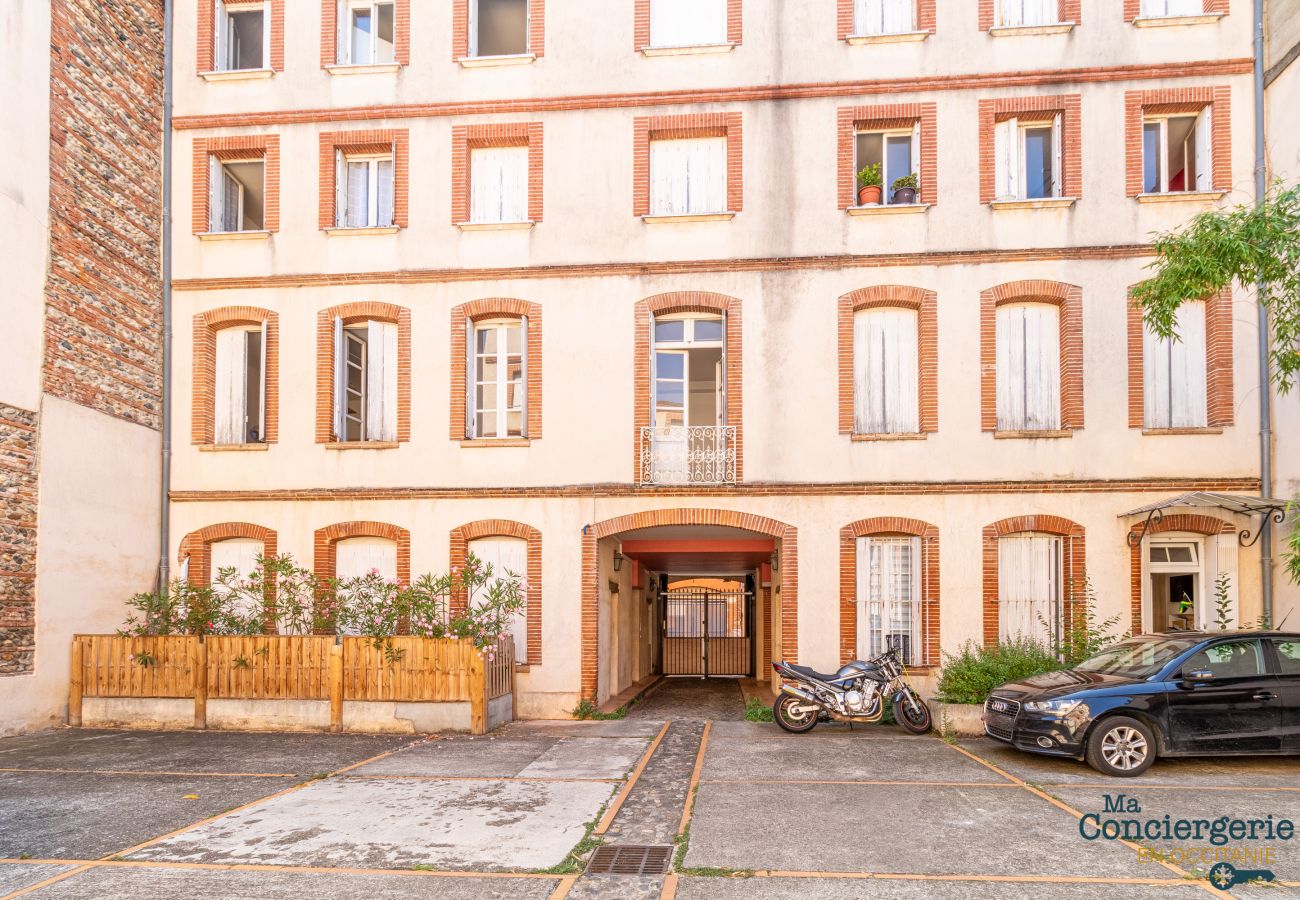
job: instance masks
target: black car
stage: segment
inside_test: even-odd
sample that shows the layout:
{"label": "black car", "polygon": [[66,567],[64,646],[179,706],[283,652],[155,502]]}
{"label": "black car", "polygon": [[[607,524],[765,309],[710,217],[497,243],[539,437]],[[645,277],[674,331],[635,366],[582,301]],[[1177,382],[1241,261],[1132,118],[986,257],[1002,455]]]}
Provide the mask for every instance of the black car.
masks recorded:
{"label": "black car", "polygon": [[1038,675],[996,688],[985,703],[983,718],[986,734],[1024,751],[1083,759],[1103,774],[1125,777],[1140,775],[1160,756],[1300,754],[1300,633],[1237,631],[1233,632],[1186,632],[1144,635],[1115,644],[1075,668]]}

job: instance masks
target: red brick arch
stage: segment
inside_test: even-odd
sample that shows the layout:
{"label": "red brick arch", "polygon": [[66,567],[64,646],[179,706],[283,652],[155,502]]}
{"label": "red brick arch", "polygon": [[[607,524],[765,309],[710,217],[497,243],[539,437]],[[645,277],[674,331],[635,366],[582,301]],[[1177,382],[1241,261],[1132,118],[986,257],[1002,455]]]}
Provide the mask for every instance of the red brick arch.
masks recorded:
{"label": "red brick arch", "polygon": [[1065,618],[1068,622],[1072,607],[1081,600],[1085,577],[1086,551],[1086,533],[1082,525],[1060,516],[1036,514],[1006,518],[985,526],[983,530],[983,636],[985,645],[992,646],[998,644],[1000,627],[998,538],[1018,533],[1035,532],[1060,536],[1064,538],[1062,565],[1063,570],[1062,589],[1064,595]]}
{"label": "red brick arch", "polygon": [[918,333],[918,361],[919,365],[918,392],[919,431],[924,434],[936,432],[938,427],[937,330],[937,294],[933,291],[905,285],[878,285],[856,290],[840,296],[837,305],[838,341],[838,391],[839,433],[854,434],[854,389],[853,366],[854,344],[853,317],[858,310],[886,307],[911,309],[917,311]]}
{"label": "red brick arch", "polygon": [[857,520],[840,529],[840,662],[845,663],[856,660],[858,619],[857,598],[857,538],[869,536],[909,536],[922,538],[922,555],[921,599],[923,604],[923,640],[922,658],[925,665],[937,665],[939,661],[940,615],[939,532],[937,527],[921,520],[901,517],[887,516]]}
{"label": "red brick arch", "polygon": [[539,304],[516,298],[483,298],[456,305],[451,311],[450,344],[450,439],[459,441],[466,439],[466,382],[469,376],[467,369],[467,322],[493,318],[527,318],[527,355],[525,381],[527,396],[526,439],[540,439],[542,435],[543,372],[542,321],[542,308]]}
{"label": "red brick arch", "polygon": [[250,306],[231,306],[208,310],[194,316],[193,325],[192,442],[197,445],[212,445],[215,439],[215,365],[217,332],[229,327],[265,324],[266,344],[264,348],[266,382],[263,387],[265,408],[265,443],[272,444],[278,442],[278,313],[266,309]]}
{"label": "red brick arch", "polygon": [[660,526],[687,525],[719,526],[749,530],[780,539],[781,605],[781,645],[784,658],[790,662],[798,662],[798,567],[797,528],[779,521],[758,515],[731,510],[700,508],[675,508],[644,511],[621,516],[585,526],[583,531],[581,589],[581,697],[595,701],[598,689],[599,653],[599,573],[597,569],[597,544],[600,539],[627,531]]}
{"label": "red brick arch", "polygon": [[[541,532],[533,526],[511,520],[493,519],[468,523],[450,531],[450,567],[457,568],[464,565],[468,554],[468,543],[478,539],[492,537],[507,537],[525,541],[527,546],[527,570],[524,574],[527,586],[526,606],[527,640],[527,658],[518,662],[534,665],[542,664],[542,609],[543,601]],[[463,609],[463,597],[458,601]]]}
{"label": "red brick arch", "polygon": [[[245,522],[227,522],[204,527],[188,534],[181,540],[178,550],[178,560],[182,562],[189,558],[188,583],[192,585],[208,585],[211,580],[211,544],[230,539],[250,539],[262,542],[264,557],[275,557],[278,552],[278,538],[275,530]],[[264,582],[264,600],[268,608],[275,609],[275,580],[273,574]],[[274,616],[269,616],[265,626],[267,633],[275,633]]]}
{"label": "red brick arch", "polygon": [[333,319],[340,316],[345,326],[371,320],[395,323],[398,327],[398,387],[397,441],[404,442],[410,441],[411,365],[411,315],[409,309],[392,304],[372,301],[361,301],[334,306],[320,310],[317,315],[316,443],[327,443],[339,439],[334,433],[333,401],[335,353],[333,327]]}
{"label": "red brick arch", "polygon": [[1138,539],[1139,534],[1143,538],[1156,534],[1172,532],[1184,532],[1208,536],[1233,533],[1237,530],[1232,523],[1210,515],[1179,513],[1165,516],[1158,521],[1153,520],[1148,524],[1140,521],[1132,525],[1129,533],[1130,559],[1130,611],[1131,629],[1134,634],[1142,632],[1142,541]]}
{"label": "red brick arch", "polygon": [[336,548],[338,541],[349,538],[368,537],[388,539],[396,544],[397,579],[400,585],[410,584],[410,533],[407,529],[391,524],[368,521],[349,521],[317,529],[314,534],[314,572],[322,580],[335,577],[336,567]]}

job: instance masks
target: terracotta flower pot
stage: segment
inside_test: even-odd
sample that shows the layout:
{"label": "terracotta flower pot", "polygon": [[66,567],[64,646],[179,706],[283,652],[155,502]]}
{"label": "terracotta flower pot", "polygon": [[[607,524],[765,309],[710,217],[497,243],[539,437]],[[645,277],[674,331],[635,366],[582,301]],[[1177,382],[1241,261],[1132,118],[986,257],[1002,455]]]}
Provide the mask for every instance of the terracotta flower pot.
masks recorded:
{"label": "terracotta flower pot", "polygon": [[858,190],[858,199],[859,205],[863,205],[880,204],[882,195],[882,188],[878,185],[870,185],[862,187]]}
{"label": "terracotta flower pot", "polygon": [[910,187],[895,188],[893,202],[897,204],[911,204],[916,202],[916,188]]}

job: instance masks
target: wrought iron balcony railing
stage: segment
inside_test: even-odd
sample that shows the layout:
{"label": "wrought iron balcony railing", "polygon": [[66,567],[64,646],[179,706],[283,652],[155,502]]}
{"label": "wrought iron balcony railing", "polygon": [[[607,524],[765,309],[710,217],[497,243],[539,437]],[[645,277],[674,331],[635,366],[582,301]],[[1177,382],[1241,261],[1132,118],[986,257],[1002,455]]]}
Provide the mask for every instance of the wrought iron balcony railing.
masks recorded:
{"label": "wrought iron balcony railing", "polygon": [[640,436],[641,483],[648,485],[700,484],[728,484],[736,482],[736,426],[652,426],[642,428]]}

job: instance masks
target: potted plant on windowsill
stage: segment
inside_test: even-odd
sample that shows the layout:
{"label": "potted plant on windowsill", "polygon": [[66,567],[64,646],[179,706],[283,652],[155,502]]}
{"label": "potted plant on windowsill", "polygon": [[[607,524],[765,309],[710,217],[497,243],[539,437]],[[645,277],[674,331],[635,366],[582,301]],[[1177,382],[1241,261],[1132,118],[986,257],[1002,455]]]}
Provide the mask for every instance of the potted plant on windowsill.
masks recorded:
{"label": "potted plant on windowsill", "polygon": [[916,174],[914,173],[896,179],[892,184],[893,194],[892,203],[899,204],[914,204],[916,200],[916,195],[918,180]]}
{"label": "potted plant on windowsill", "polygon": [[882,178],[881,167],[879,163],[866,165],[856,173],[858,188],[857,198],[860,206],[880,204],[882,197]]}

